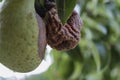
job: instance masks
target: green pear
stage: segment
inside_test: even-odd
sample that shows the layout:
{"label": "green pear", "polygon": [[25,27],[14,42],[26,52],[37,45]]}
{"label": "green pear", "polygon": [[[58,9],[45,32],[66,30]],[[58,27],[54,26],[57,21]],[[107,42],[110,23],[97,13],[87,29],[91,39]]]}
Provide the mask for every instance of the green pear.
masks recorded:
{"label": "green pear", "polygon": [[34,4],[35,0],[4,0],[4,2],[1,8],[0,13],[0,62],[4,65],[8,67],[10,69],[19,72],[28,72],[33,70],[36,69],[42,60],[39,53],[40,53],[39,44],[40,44],[38,40],[39,38],[39,30],[38,23],[36,17],[36,13],[34,9]]}

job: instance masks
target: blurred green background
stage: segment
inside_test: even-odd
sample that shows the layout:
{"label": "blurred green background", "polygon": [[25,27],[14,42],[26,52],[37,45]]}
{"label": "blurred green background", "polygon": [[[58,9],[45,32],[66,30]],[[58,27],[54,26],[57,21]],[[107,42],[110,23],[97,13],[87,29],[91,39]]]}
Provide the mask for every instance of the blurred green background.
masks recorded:
{"label": "blurred green background", "polygon": [[[78,0],[77,5],[79,8],[77,9],[80,9],[80,14],[81,18],[83,21],[83,27],[81,33],[81,39],[79,44],[75,49],[68,51],[60,51],[52,50],[50,54],[51,54],[54,61],[47,71],[40,74],[30,76],[25,78],[24,80],[120,80],[120,0]],[[0,80],[6,80],[5,78],[1,78]]]}

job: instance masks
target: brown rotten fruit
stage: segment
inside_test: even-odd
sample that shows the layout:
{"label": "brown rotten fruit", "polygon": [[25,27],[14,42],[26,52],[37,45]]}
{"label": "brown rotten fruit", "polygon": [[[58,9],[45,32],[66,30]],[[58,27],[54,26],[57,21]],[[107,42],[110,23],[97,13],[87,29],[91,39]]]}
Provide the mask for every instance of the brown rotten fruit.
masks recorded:
{"label": "brown rotten fruit", "polygon": [[78,15],[76,11],[73,11],[72,15],[71,15],[65,24],[63,25],[58,15],[57,11],[55,7],[52,8],[47,12],[45,17],[46,23],[47,39],[47,43],[53,48],[59,50],[69,50],[75,48],[78,43],[80,39],[80,32],[82,24],[82,22],[79,15]]}

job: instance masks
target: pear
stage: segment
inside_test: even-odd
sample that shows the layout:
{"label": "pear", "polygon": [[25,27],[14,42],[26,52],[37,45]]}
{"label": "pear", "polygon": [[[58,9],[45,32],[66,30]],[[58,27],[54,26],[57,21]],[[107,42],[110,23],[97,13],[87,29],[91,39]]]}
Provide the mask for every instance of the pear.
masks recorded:
{"label": "pear", "polygon": [[[12,70],[18,72],[29,72],[37,68],[40,63],[41,63],[42,59],[40,55],[41,55],[40,50],[41,50],[40,47],[42,46],[40,40],[38,40],[40,37],[39,31],[41,31],[38,24],[36,17],[36,13],[34,9],[34,4],[35,0],[4,0],[4,2],[1,8],[0,13],[0,62],[7,67]],[[45,36],[45,33],[42,34]],[[43,49],[42,54],[44,51]],[[46,38],[44,37],[43,37],[44,39]],[[46,47],[42,48],[45,49],[45,48]],[[38,15],[37,17],[39,17]],[[39,19],[40,21],[40,18]],[[44,45],[45,47],[45,44]]]}

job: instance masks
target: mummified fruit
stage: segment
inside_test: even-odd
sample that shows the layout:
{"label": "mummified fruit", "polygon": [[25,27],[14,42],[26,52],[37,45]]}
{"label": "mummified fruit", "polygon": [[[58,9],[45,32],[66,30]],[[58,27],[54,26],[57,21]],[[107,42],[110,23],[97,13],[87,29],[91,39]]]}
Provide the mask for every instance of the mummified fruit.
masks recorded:
{"label": "mummified fruit", "polygon": [[75,48],[78,43],[80,39],[80,32],[82,24],[82,22],[79,15],[78,16],[77,12],[73,11],[72,15],[70,17],[67,21],[68,22],[64,24],[66,25],[63,25],[60,19],[59,19],[57,11],[55,7],[52,8],[47,12],[45,17],[46,21],[47,37],[47,43],[53,48],[59,50],[69,50]]}
{"label": "mummified fruit", "polygon": [[[4,0],[4,2],[1,8],[0,13],[0,62],[4,65],[13,70],[19,72],[28,72],[34,70],[40,63],[42,59],[42,57],[40,56],[44,51],[45,47],[40,47],[45,45],[42,45],[42,43],[44,44],[44,43],[46,39],[42,39],[46,34],[45,35],[44,31],[40,30],[41,28],[42,27],[38,27],[38,22],[40,23],[44,23],[42,22],[40,22],[40,18],[38,15],[37,17],[39,21],[37,22],[36,17],[36,13],[34,9],[34,0]],[[41,38],[42,40],[42,42],[41,41],[40,43]],[[38,40],[38,38],[39,39],[39,43]],[[39,25],[40,26],[43,24]],[[43,31],[41,32],[39,31]],[[38,37],[39,35],[39,38]]]}

